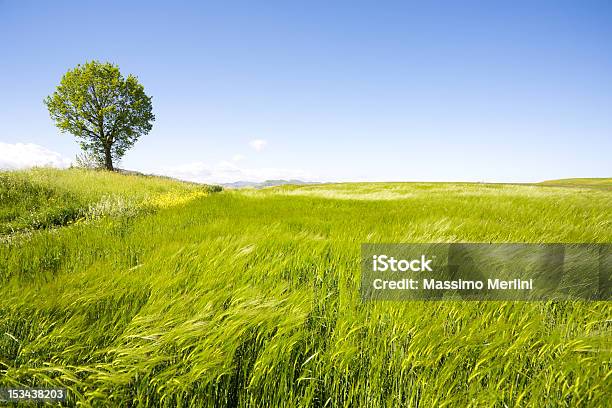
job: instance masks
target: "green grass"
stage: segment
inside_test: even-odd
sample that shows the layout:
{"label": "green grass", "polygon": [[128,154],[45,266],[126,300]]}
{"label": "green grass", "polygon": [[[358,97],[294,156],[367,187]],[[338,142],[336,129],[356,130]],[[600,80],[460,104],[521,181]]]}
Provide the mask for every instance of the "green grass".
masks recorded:
{"label": "green grass", "polygon": [[0,235],[5,234],[64,225],[89,216],[124,211],[141,207],[153,198],[166,194],[184,195],[198,191],[206,191],[207,187],[165,178],[137,175],[122,175],[117,173],[79,169],[62,170],[47,168],[39,168],[26,171],[0,172]]}
{"label": "green grass", "polygon": [[573,178],[569,179],[562,179],[545,181],[539,184],[544,185],[555,186],[572,187],[598,188],[612,190],[612,178]]}
{"label": "green grass", "polygon": [[[408,183],[360,184],[285,186],[260,190],[234,190],[203,196],[133,216],[118,213],[63,228],[42,230],[0,245],[0,385],[67,386],[71,405],[96,406],[390,406],[609,406],[612,366],[612,307],[609,302],[361,302],[359,295],[359,250],[361,242],[612,242],[612,192],[597,189],[508,185]],[[75,175],[74,187],[66,181],[66,192],[78,195],[83,186]]]}

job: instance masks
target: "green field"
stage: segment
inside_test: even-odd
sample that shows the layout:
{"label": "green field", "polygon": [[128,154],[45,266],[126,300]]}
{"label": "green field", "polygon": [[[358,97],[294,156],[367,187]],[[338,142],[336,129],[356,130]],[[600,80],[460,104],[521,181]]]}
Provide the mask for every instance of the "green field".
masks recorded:
{"label": "green field", "polygon": [[216,192],[206,187],[164,179],[78,170],[36,170],[16,173],[0,173],[0,335],[0,386],[59,386],[69,388],[69,405],[96,406],[313,406],[317,407],[442,406],[609,406],[612,387],[612,304],[608,302],[362,302],[359,296],[360,244],[364,242],[612,242],[612,181],[526,185],[447,183],[372,183],[289,186]]}

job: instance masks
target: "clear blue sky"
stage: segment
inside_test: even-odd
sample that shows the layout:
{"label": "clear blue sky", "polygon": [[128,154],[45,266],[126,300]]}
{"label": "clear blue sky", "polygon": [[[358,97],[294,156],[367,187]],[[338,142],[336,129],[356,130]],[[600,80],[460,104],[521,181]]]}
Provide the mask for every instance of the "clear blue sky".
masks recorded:
{"label": "clear blue sky", "polygon": [[284,2],[174,2],[0,1],[0,150],[0,157],[16,153],[15,144],[34,143],[70,159],[79,151],[74,138],[57,133],[42,103],[67,69],[92,58],[117,63],[124,74],[136,74],[152,97],[157,120],[151,133],[140,140],[123,160],[122,167],[168,174],[205,181],[294,177],[318,180],[425,180],[532,181],[568,177],[612,177],[612,1],[443,2],[327,1]]}

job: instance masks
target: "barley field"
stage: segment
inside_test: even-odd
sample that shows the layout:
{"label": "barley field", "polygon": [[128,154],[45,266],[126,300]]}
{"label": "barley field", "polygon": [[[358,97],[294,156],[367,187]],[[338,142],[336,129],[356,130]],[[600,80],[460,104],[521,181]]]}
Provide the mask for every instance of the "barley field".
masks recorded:
{"label": "barley field", "polygon": [[362,302],[359,295],[360,245],[365,242],[571,242],[612,243],[612,180],[574,180],[538,185],[446,183],[370,183],[309,185],[220,191],[214,188],[159,178],[72,169],[66,170],[35,169],[29,171],[0,173],[0,386],[66,387],[69,406],[178,407],[420,407],[609,406],[612,387],[612,305],[608,302]]}

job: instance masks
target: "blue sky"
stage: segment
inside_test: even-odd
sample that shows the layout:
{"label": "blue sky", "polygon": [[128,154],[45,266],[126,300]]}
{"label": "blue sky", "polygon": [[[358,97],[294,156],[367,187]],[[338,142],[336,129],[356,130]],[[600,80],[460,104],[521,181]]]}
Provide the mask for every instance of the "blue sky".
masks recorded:
{"label": "blue sky", "polygon": [[41,100],[53,91],[65,70],[90,59],[117,63],[124,74],[136,74],[152,98],[157,119],[151,134],[144,136],[124,158],[121,167],[203,181],[221,182],[294,177],[319,181],[402,180],[525,182],[567,177],[611,177],[612,173],[612,5],[610,1],[446,2],[388,2],[384,1],[266,2],[37,2],[0,0],[0,166],[9,167],[45,160],[64,165],[79,151],[75,139],[56,131]]}

